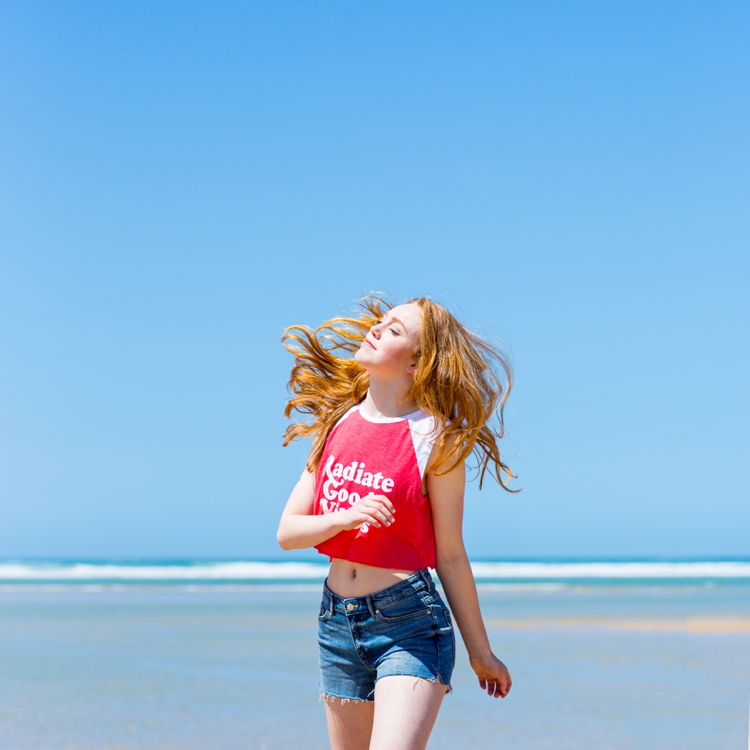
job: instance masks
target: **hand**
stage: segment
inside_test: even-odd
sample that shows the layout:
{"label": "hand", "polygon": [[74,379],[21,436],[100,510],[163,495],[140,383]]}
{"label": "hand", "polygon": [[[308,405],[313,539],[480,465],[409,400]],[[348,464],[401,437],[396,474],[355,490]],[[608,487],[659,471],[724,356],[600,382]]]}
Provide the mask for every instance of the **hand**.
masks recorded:
{"label": "hand", "polygon": [[480,687],[489,695],[496,698],[500,697],[505,698],[511,689],[512,683],[507,667],[491,653],[487,657],[477,658],[470,658],[470,663],[478,678]]}
{"label": "hand", "polygon": [[395,520],[394,516],[395,510],[390,500],[384,495],[369,494],[357,501],[349,508],[341,512],[344,524],[344,531],[358,528],[364,523],[380,528],[382,526],[390,526]]}

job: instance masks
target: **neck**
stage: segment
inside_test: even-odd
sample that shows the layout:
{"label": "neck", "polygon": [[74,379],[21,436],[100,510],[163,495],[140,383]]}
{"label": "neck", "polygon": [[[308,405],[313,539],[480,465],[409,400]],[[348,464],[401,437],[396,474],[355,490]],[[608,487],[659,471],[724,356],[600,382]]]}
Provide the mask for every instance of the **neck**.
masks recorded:
{"label": "neck", "polygon": [[411,377],[396,383],[391,380],[384,381],[370,373],[370,379],[369,390],[361,407],[368,416],[391,418],[401,417],[414,412],[418,407],[409,397],[412,384]]}

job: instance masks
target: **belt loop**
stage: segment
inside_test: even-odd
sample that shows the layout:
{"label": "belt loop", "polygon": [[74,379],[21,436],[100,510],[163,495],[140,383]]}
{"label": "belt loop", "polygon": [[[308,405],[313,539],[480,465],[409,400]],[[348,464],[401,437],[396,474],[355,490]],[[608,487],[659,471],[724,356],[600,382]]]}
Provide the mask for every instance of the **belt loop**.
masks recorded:
{"label": "belt loop", "polygon": [[432,580],[429,573],[427,569],[420,569],[419,573],[424,581],[429,591],[431,587]]}
{"label": "belt loop", "polygon": [[334,594],[331,592],[329,592],[329,615],[332,616],[334,615]]}
{"label": "belt loop", "polygon": [[367,604],[368,610],[371,616],[374,617],[376,616],[375,609],[371,596],[366,596],[365,599]]}

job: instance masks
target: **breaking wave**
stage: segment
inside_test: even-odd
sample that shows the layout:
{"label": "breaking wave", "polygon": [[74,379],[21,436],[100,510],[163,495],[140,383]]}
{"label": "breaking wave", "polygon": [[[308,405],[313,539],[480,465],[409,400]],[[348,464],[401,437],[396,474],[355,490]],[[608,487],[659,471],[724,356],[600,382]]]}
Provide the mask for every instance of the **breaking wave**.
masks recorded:
{"label": "breaking wave", "polygon": [[[314,582],[324,580],[328,566],[321,562],[272,562],[252,561],[208,562],[203,561],[126,563],[120,562],[0,561],[0,584],[65,583],[69,584],[102,582],[127,584],[232,583],[255,584]],[[478,582],[520,582],[527,581],[546,582],[622,580],[644,581],[667,580],[750,580],[750,561],[691,561],[687,562],[643,561],[597,562],[546,561],[504,562],[472,562],[474,574]]]}

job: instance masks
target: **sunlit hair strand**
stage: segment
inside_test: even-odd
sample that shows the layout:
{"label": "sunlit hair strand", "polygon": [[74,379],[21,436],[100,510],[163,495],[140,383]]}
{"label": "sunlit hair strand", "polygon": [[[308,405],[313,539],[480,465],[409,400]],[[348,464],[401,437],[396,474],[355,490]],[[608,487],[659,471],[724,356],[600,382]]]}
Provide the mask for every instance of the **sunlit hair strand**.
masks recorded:
{"label": "sunlit hair strand", "polygon": [[[422,326],[410,399],[422,410],[435,417],[438,431],[437,451],[428,470],[439,475],[449,471],[473,454],[478,472],[480,489],[488,469],[505,490],[515,492],[506,483],[515,476],[501,458],[498,443],[505,433],[503,412],[513,381],[512,368],[508,359],[498,348],[467,330],[447,309],[426,297],[411,300],[421,308]],[[319,464],[327,437],[346,412],[365,398],[369,385],[369,374],[353,358],[368,332],[392,306],[381,297],[370,295],[360,300],[360,316],[332,318],[315,329],[304,326],[290,326],[283,334],[282,343],[295,358],[288,386],[291,395],[284,412],[286,417],[293,420],[284,433],[284,446],[300,437],[312,437],[313,445],[307,464],[308,470],[315,471]]]}

